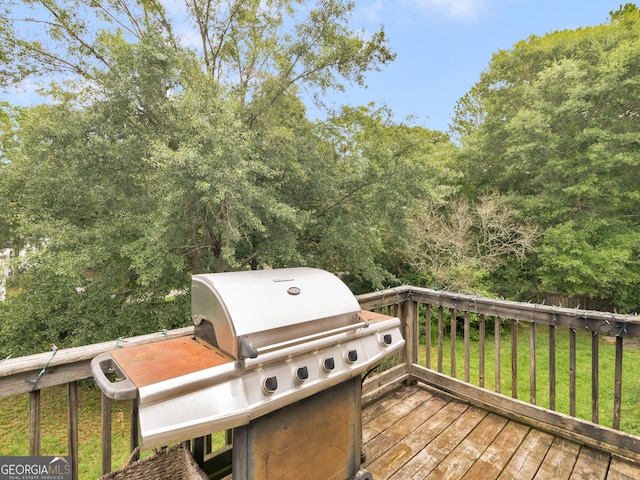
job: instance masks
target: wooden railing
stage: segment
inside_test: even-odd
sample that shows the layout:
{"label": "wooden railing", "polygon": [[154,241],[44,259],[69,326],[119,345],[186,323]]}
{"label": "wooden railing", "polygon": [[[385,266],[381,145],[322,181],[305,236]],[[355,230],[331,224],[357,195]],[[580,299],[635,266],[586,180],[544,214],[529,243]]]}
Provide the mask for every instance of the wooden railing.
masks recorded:
{"label": "wooden railing", "polygon": [[[362,309],[381,311],[400,318],[406,343],[404,351],[385,362],[363,385],[363,402],[373,401],[403,381],[421,381],[503,415],[598,448],[640,461],[640,437],[619,430],[624,423],[622,404],[625,384],[638,384],[637,378],[623,378],[625,344],[640,337],[640,323],[635,317],[478,297],[404,286],[397,288],[358,296]],[[193,327],[82,347],[5,360],[0,365],[0,397],[29,393],[30,455],[39,455],[41,442],[41,390],[64,384],[68,393],[68,455],[72,456],[74,477],[78,479],[78,381],[91,377],[90,362],[97,354],[113,349],[154,342],[192,334]],[[102,472],[111,472],[111,401],[102,395]],[[603,376],[613,378],[611,411],[603,415],[603,400],[600,391]],[[590,389],[591,419],[580,419],[577,404],[585,388]],[[136,404],[132,401],[131,452],[137,444]],[[603,370],[601,352],[613,350],[613,366]],[[592,369],[585,387],[581,376],[582,366],[586,363]],[[590,346],[585,359],[583,347],[585,334]],[[602,347],[605,336],[614,346]],[[605,416],[612,419],[604,425],[599,424]],[[202,448],[202,442],[194,442],[194,449]],[[545,358],[544,369],[538,365],[541,358]],[[628,350],[628,357],[637,352]],[[560,391],[564,400],[558,401]]]}
{"label": "wooden railing", "polygon": [[[44,389],[66,384],[67,396],[67,430],[68,446],[67,453],[72,459],[73,479],[78,479],[79,421],[78,381],[91,377],[90,362],[96,355],[115,349],[160,341],[193,334],[193,327],[179,329],[75,348],[56,350],[45,353],[16,358],[9,358],[0,363],[0,398],[29,393],[29,455],[40,455],[41,445],[41,393]],[[102,394],[102,470],[105,474],[111,470],[111,428],[112,424],[111,411],[111,400]],[[136,448],[138,439],[135,417],[137,410],[136,402],[132,401],[131,453]],[[65,454],[58,451],[59,456]]]}
{"label": "wooden railing", "polygon": [[[363,295],[359,299],[363,309],[395,309],[405,321],[405,336],[411,341],[406,354],[411,379],[427,383],[502,415],[577,441],[640,461],[640,413],[637,409],[639,388],[637,378],[622,378],[626,367],[640,362],[640,350],[636,345],[625,349],[625,344],[633,345],[640,336],[640,320],[635,316],[494,299],[414,287],[404,286],[399,288]],[[590,412],[586,414],[577,401],[586,399]],[[628,419],[623,416],[622,404],[628,405]],[[605,380],[610,386],[603,395]],[[621,424],[627,425],[626,432],[621,430]],[[623,396],[625,384],[629,393]]]}

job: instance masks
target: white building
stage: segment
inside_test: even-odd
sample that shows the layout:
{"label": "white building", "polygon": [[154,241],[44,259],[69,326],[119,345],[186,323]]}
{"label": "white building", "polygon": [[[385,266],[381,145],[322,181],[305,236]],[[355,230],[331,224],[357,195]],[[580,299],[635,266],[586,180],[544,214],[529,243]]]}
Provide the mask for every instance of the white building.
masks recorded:
{"label": "white building", "polygon": [[9,261],[13,255],[13,250],[6,248],[4,249],[0,249],[0,301],[4,301],[6,298],[6,279],[12,274],[12,270]]}

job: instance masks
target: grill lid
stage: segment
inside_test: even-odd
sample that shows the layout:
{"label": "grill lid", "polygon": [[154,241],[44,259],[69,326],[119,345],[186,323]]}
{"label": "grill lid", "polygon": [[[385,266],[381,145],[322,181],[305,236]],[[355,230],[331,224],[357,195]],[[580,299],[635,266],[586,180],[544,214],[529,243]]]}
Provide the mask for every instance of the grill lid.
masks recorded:
{"label": "grill lid", "polygon": [[256,357],[261,350],[270,345],[283,344],[289,341],[359,324],[361,320],[359,303],[345,284],[336,276],[323,270],[304,267],[286,269],[200,274],[192,276],[192,318],[196,326],[196,335],[204,338],[237,359]]}

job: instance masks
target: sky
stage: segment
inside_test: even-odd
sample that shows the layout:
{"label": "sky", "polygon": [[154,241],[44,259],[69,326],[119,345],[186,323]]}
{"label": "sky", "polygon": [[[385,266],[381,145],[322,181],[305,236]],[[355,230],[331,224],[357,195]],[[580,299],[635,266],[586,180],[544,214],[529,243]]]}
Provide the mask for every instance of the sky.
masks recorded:
{"label": "sky", "polygon": [[[447,131],[457,102],[479,79],[481,72],[488,67],[492,54],[500,50],[509,49],[516,43],[533,35],[541,36],[554,31],[592,26],[608,22],[610,11],[616,10],[628,0],[356,0],[352,27],[374,33],[383,24],[391,50],[397,54],[395,61],[384,67],[381,72],[370,72],[366,77],[367,89],[348,86],[346,92],[329,95],[325,100],[329,107],[337,108],[342,105],[365,105],[373,101],[378,106],[386,105],[394,114],[394,121],[419,125],[434,130]],[[14,105],[29,105],[38,100],[28,86],[1,95]],[[314,119],[323,116],[312,105],[311,98],[304,99],[308,105],[308,115]],[[183,8],[180,0],[163,0],[171,5],[174,14]]]}
{"label": "sky", "polygon": [[610,11],[618,10],[627,0],[355,0],[354,24],[372,30],[383,24],[391,49],[397,53],[396,60],[382,71],[369,73],[366,81],[368,89],[350,88],[343,95],[332,95],[330,105],[364,105],[372,101],[379,105],[385,104],[393,111],[396,122],[405,121],[408,116],[415,116],[411,123],[435,130],[447,131],[457,102],[479,79],[481,72],[487,68],[493,53],[510,48],[516,43],[533,35],[542,36],[553,31],[568,30],[608,23]]}

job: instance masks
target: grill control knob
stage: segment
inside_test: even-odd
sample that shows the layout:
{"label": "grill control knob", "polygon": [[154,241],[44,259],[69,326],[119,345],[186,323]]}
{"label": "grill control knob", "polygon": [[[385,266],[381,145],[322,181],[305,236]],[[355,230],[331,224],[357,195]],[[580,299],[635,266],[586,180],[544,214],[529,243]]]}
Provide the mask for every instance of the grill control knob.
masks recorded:
{"label": "grill control knob", "polygon": [[323,362],[322,367],[325,372],[329,372],[335,368],[335,362],[333,357],[328,357],[323,360]]}
{"label": "grill control knob", "polygon": [[295,377],[297,381],[302,382],[308,379],[309,375],[307,366],[303,366],[296,369],[295,373]]}
{"label": "grill control knob", "polygon": [[268,377],[264,380],[263,387],[264,391],[269,394],[270,394],[276,391],[278,387],[278,383],[277,378],[276,376],[270,376],[272,377]]}
{"label": "grill control knob", "polygon": [[353,349],[355,350],[350,350],[346,353],[345,358],[348,363],[355,363],[358,359],[358,355],[357,350]]}
{"label": "grill control knob", "polygon": [[383,346],[388,346],[392,344],[392,335],[390,334],[386,334],[382,337],[381,342]]}

